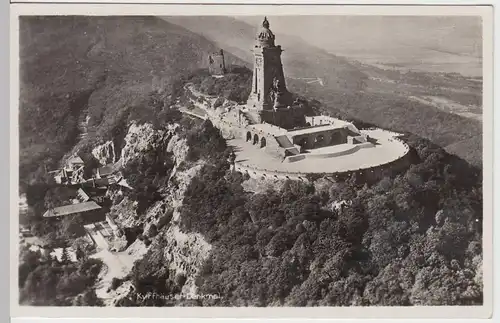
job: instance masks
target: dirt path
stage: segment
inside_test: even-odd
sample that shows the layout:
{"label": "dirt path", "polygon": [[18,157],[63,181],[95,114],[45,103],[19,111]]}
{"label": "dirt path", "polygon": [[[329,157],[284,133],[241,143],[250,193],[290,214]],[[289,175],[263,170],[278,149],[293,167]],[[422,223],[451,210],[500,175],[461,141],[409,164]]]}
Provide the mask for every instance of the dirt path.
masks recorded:
{"label": "dirt path", "polygon": [[[147,248],[142,241],[137,240],[123,252],[113,253],[106,249],[104,249],[89,257],[99,259],[105,264],[105,266],[100,275],[100,279],[95,287],[97,296],[103,300],[107,306],[113,305],[114,300],[120,297],[120,293],[117,291],[112,291],[108,292],[113,278],[122,278],[129,274],[133,267],[135,261],[143,257],[147,250]],[[121,294],[122,293],[127,291],[120,290]]]}

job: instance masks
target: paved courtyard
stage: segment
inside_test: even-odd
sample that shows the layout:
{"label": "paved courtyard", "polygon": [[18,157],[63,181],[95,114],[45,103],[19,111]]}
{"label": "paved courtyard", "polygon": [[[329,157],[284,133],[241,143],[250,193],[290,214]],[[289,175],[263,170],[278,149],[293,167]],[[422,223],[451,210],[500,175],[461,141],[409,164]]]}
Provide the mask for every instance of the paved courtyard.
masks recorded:
{"label": "paved courtyard", "polygon": [[[254,145],[240,138],[229,140],[228,144],[235,148],[236,158],[236,162],[242,165],[260,170],[277,171],[295,173],[329,173],[350,171],[374,167],[389,163],[402,157],[407,153],[407,146],[400,141],[395,139],[397,134],[379,129],[375,130],[363,130],[362,132],[377,140],[377,144],[374,147],[362,148],[357,151],[347,155],[328,158],[307,158],[294,162],[284,162],[266,153],[264,149]],[[322,154],[330,152],[334,152],[344,148],[333,146],[317,149],[311,151],[311,154]]]}

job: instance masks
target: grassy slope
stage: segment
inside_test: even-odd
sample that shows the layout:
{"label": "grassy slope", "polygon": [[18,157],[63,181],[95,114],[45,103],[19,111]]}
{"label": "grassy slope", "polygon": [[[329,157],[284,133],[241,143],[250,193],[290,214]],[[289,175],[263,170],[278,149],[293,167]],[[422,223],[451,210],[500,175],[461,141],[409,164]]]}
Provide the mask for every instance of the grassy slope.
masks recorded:
{"label": "grassy slope", "polygon": [[[345,58],[336,56],[309,44],[299,38],[278,33],[276,42],[284,47],[283,62],[286,75],[294,77],[322,77],[326,86],[322,87],[315,83],[311,84],[295,79],[287,79],[288,88],[295,92],[321,100],[331,110],[340,110],[366,122],[401,131],[407,131],[429,139],[444,147],[459,143],[451,152],[480,166],[482,152],[477,143],[482,131],[481,123],[441,111],[433,107],[409,101],[404,95],[396,94],[397,88],[389,89],[366,79],[373,71],[373,67],[369,70],[351,63]],[[256,27],[236,19],[227,17],[162,17],[164,19],[201,34],[215,42],[221,47],[237,55],[248,62],[252,62],[252,54],[250,50],[256,33]],[[427,89],[423,89],[413,94],[429,93]],[[440,82],[437,87],[451,85]]]}
{"label": "grassy slope", "polygon": [[[84,118],[87,111],[90,118],[89,136],[85,140],[83,145],[110,137],[112,131],[128,118],[130,109],[134,109],[143,104],[153,87],[153,79],[163,79],[162,87],[169,88],[175,80],[193,70],[207,65],[207,54],[218,49],[213,43],[198,35],[154,17],[22,17],[20,21],[20,92],[20,154],[21,180],[28,180],[36,173],[40,173],[42,161],[50,167],[55,167],[58,161],[77,141],[77,124]],[[241,63],[236,57],[228,55],[228,62]]]}

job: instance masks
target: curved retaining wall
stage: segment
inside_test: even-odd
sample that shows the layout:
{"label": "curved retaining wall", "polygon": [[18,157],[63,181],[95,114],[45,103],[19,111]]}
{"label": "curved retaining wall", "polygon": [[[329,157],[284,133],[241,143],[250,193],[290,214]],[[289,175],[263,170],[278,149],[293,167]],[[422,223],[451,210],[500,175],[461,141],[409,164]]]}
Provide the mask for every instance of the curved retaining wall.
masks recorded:
{"label": "curved retaining wall", "polygon": [[284,159],[284,162],[286,162],[290,163],[302,160],[306,158],[306,156],[305,154],[301,154],[299,155],[289,156]]}
{"label": "curved retaining wall", "polygon": [[308,181],[306,177],[307,173],[294,173],[284,172],[272,170],[263,169],[259,169],[249,166],[236,163],[233,169],[243,174],[248,174],[252,178],[258,179],[279,180],[293,180]]}
{"label": "curved retaining wall", "polygon": [[[233,168],[240,173],[247,174],[251,177],[256,179],[285,180],[296,180],[308,182],[307,176],[315,175],[323,177],[324,176],[332,180],[342,180],[355,173],[366,181],[381,179],[389,172],[399,172],[405,169],[409,166],[410,162],[408,157],[409,147],[405,142],[396,136],[392,140],[401,142],[404,145],[405,149],[401,156],[393,161],[388,163],[366,168],[341,172],[330,173],[326,174],[316,173],[285,172],[276,170],[260,169],[250,166],[236,163]],[[247,131],[251,131],[252,135],[255,133],[255,129],[253,129],[246,124],[239,124],[236,122],[229,122],[221,118],[210,118],[210,114],[207,110],[208,116],[216,127],[220,129],[226,139],[231,138],[242,137],[242,130]],[[287,156],[289,162],[297,161],[306,158],[321,158],[332,157],[355,152],[361,148],[360,145],[346,151],[338,152],[341,155],[329,154],[319,154],[313,157],[313,154],[307,156],[303,155]],[[319,119],[324,122],[330,121],[332,117],[322,115]],[[261,131],[260,136],[264,135]],[[374,130],[379,128],[373,128]]]}
{"label": "curved retaining wall", "polygon": [[309,182],[308,176],[328,177],[327,178],[333,181],[344,180],[353,174],[359,175],[359,180],[363,182],[367,182],[379,180],[391,173],[397,173],[405,170],[410,164],[409,151],[409,147],[405,142],[398,138],[393,139],[400,142],[406,147],[404,153],[398,158],[391,162],[371,167],[341,172],[329,173],[311,173],[289,172],[279,171],[275,170],[261,169],[239,163],[235,164],[234,169],[243,174],[248,174],[251,178],[269,180],[298,180],[306,182]]}

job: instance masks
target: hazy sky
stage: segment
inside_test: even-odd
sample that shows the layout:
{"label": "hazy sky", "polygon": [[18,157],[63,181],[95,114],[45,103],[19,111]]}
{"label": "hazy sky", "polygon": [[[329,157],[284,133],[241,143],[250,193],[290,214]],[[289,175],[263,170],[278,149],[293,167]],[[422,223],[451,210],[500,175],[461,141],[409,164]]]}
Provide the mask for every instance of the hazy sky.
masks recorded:
{"label": "hazy sky", "polygon": [[[373,49],[382,54],[388,54],[392,51],[414,50],[415,44],[423,48],[441,50],[466,56],[481,57],[482,44],[481,33],[481,17],[405,16],[268,16],[272,30],[277,34],[284,33],[298,36],[316,46],[332,52],[361,52],[369,50],[374,55]],[[254,16],[240,17],[236,18],[258,27],[264,18]]]}
{"label": "hazy sky", "polygon": [[[476,77],[482,75],[482,24],[480,16],[325,16],[275,16],[269,15],[270,27],[276,36],[276,43],[283,46],[286,52],[289,46],[300,46],[301,41],[293,41],[293,37],[297,37],[311,45],[338,56],[342,56],[368,64],[379,64],[426,71],[455,72]],[[169,17],[165,18],[227,46],[226,50],[245,50],[245,54],[249,55],[250,37],[259,30],[264,16],[240,16],[236,17],[216,16],[193,17]],[[305,51],[295,48],[305,55],[310,47],[304,46]]]}

